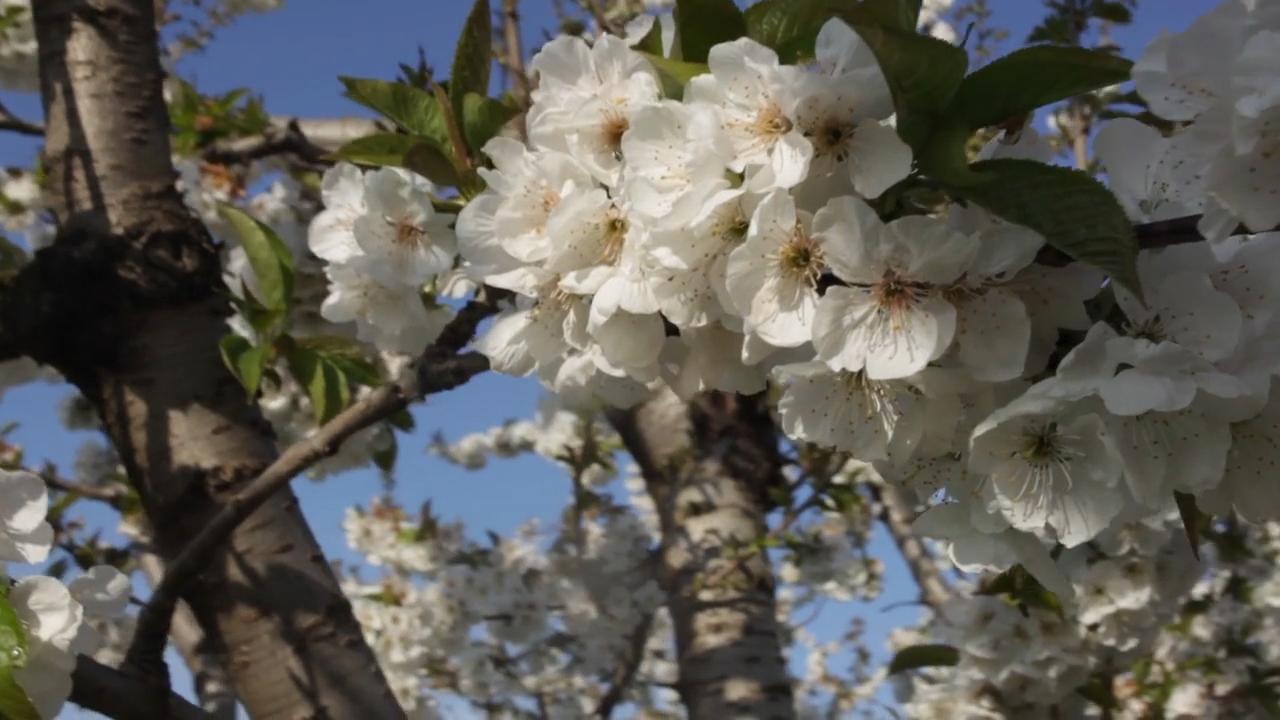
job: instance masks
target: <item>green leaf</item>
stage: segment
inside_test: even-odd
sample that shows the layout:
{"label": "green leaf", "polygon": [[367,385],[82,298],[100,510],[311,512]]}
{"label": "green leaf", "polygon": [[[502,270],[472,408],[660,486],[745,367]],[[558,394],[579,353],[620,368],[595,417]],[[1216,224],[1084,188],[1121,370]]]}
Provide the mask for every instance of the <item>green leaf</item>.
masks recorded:
{"label": "green leaf", "polygon": [[437,144],[432,141],[423,140],[410,148],[403,157],[403,166],[441,186],[450,186],[457,187],[461,181],[459,174],[448,154]]}
{"label": "green leaf", "polygon": [[272,229],[234,206],[224,204],[219,207],[220,213],[237,237],[245,251],[256,278],[258,287],[262,296],[258,298],[267,310],[284,311],[290,307],[294,278],[294,261],[289,249]]}
{"label": "green leaf", "polygon": [[492,35],[490,6],[488,0],[476,0],[466,20],[456,47],[449,82],[449,94],[455,117],[464,117],[465,97],[471,93],[487,96],[489,86],[492,55]]}
{"label": "green leaf", "polygon": [[8,598],[9,592],[8,582],[0,582],[0,718],[7,720],[41,720],[39,716],[24,690],[18,684],[12,674],[14,669],[26,665],[28,647],[24,628]]}
{"label": "green leaf", "polygon": [[662,83],[664,97],[675,99],[682,98],[684,89],[690,79],[696,76],[708,73],[710,68],[704,63],[699,63],[668,59],[659,55],[644,53],[645,57],[656,70]]}
{"label": "green leaf", "polygon": [[443,111],[433,94],[406,84],[373,79],[339,77],[346,89],[345,96],[386,117],[411,134],[425,136],[440,145],[448,145],[449,139]]}
{"label": "green leaf", "polygon": [[748,8],[745,13],[747,36],[775,51],[783,63],[794,63],[814,57],[816,37],[824,23],[836,13],[838,5],[851,5],[851,0],[763,0]]}
{"label": "green leaf", "polygon": [[890,663],[888,671],[890,675],[910,670],[926,667],[955,666],[959,661],[959,652],[955,647],[941,644],[923,644],[906,647],[897,652]]}
{"label": "green leaf", "polygon": [[407,410],[402,409],[387,418],[388,423],[395,428],[404,432],[412,432],[417,425],[411,413]]}
{"label": "green leaf", "polygon": [[960,197],[975,202],[1005,220],[1031,228],[1043,235],[1051,246],[1078,260],[1094,265],[1141,298],[1141,288],[1136,269],[1137,244],[1130,222],[1113,194],[1096,180],[1082,171],[1025,160],[1002,159],[983,161],[970,166],[973,171],[988,177],[983,182],[951,188]]}
{"label": "green leaf", "polygon": [[873,19],[876,24],[902,31],[915,33],[917,27],[919,15],[921,10],[922,0],[863,0],[860,7],[863,13]]}
{"label": "green leaf", "polygon": [[1085,683],[1076,689],[1077,694],[1106,710],[1115,710],[1119,708],[1119,703],[1113,692],[1113,678],[1099,671],[1088,678]]}
{"label": "green leaf", "polygon": [[379,133],[354,140],[344,145],[334,153],[337,158],[355,163],[374,166],[403,166],[405,157],[409,150],[423,141],[419,138],[401,133]]}
{"label": "green leaf", "polygon": [[[873,51],[890,87],[897,115],[897,128],[900,135],[917,153],[925,146],[934,126],[942,116],[964,78],[968,62],[967,54],[961,49],[929,36],[867,24],[854,24],[854,28]],[[857,19],[862,14],[845,12],[840,15]]]}
{"label": "green leaf", "polygon": [[1196,498],[1192,494],[1174,491],[1175,502],[1189,543],[1193,554],[1197,560],[1200,560],[1201,527],[1203,516],[1197,505]]}
{"label": "green leaf", "polygon": [[24,629],[8,598],[9,588],[7,580],[0,589],[0,667],[7,667],[14,666],[21,667],[25,665],[27,654],[27,642]]}
{"label": "green leaf", "polygon": [[339,366],[323,355],[310,348],[295,346],[289,351],[288,358],[291,371],[299,382],[306,388],[313,407],[313,414],[317,423],[322,424],[331,419],[347,406],[350,400],[350,390],[347,378]]}
{"label": "green leaf", "polygon": [[1089,9],[1089,14],[1098,19],[1120,24],[1126,24],[1131,23],[1133,19],[1132,10],[1122,2],[1111,0],[1094,0]]}
{"label": "green leaf", "polygon": [[12,667],[8,666],[0,666],[0,718],[7,720],[41,720],[40,716],[22,688],[13,676]]}
{"label": "green leaf", "polygon": [[1064,609],[1057,595],[1043,586],[1029,571],[1020,564],[1016,564],[994,577],[984,582],[974,594],[991,596],[1003,595],[1027,607],[1037,608],[1055,613],[1060,617],[1064,617]]}
{"label": "green leaf", "polygon": [[1108,52],[1068,46],[1041,45],[1020,49],[981,68],[965,79],[957,92],[949,113],[961,118],[973,129],[994,125],[1032,112],[1038,108],[1128,80],[1132,65],[1130,61]]}
{"label": "green leaf", "polygon": [[253,346],[246,338],[232,333],[222,337],[219,343],[219,348],[224,364],[245,389],[249,400],[256,397],[267,362],[266,348]]}
{"label": "green leaf", "polygon": [[372,454],[372,458],[376,466],[385,473],[392,473],[398,456],[398,442],[393,434],[389,439],[388,445],[384,448],[377,450]]}
{"label": "green leaf", "polygon": [[476,93],[468,93],[463,101],[462,118],[463,133],[467,143],[472,150],[478,150],[494,137],[509,120],[517,114],[518,110],[501,102]]}
{"label": "green leaf", "polygon": [[712,46],[747,36],[747,26],[743,13],[732,0],[677,0],[675,12],[676,30],[681,49],[681,57],[687,62],[705,62]]}
{"label": "green leaf", "polygon": [[382,376],[375,364],[365,356],[360,346],[346,338],[334,336],[314,336],[295,339],[295,343],[299,346],[315,352],[338,367],[351,382],[363,385],[373,386],[382,383]]}

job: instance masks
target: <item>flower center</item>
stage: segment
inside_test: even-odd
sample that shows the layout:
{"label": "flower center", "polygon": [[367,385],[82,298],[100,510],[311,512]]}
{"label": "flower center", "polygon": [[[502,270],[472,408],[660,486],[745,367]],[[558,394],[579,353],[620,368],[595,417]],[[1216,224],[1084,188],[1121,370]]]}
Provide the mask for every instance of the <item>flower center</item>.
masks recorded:
{"label": "flower center", "polygon": [[388,218],[386,222],[394,228],[394,235],[393,240],[396,246],[403,248],[416,248],[421,244],[426,234],[425,230],[406,218],[395,220]]}
{"label": "flower center", "polygon": [[1157,314],[1145,320],[1137,323],[1130,323],[1124,328],[1127,335],[1134,338],[1144,339],[1157,344],[1167,339],[1168,335],[1162,320]]}
{"label": "flower center", "polygon": [[872,286],[872,292],[881,313],[887,315],[891,321],[894,330],[900,329],[904,315],[915,306],[928,290],[924,285],[907,280],[893,271],[887,271],[880,281]]}
{"label": "flower center", "polygon": [[770,103],[757,114],[753,126],[755,134],[763,137],[774,138],[784,135],[792,130],[793,124],[776,103]]}
{"label": "flower center", "polygon": [[1073,454],[1064,446],[1063,437],[1056,422],[1049,421],[1041,425],[1024,428],[1022,449],[1017,453],[1030,465],[1042,467],[1054,464],[1064,463],[1070,460]]}
{"label": "flower center", "polygon": [[616,108],[603,111],[603,122],[601,130],[605,146],[617,160],[622,160],[622,138],[629,128],[629,120]]}
{"label": "flower center", "polygon": [[621,256],[626,235],[629,229],[629,223],[618,207],[612,207],[608,212],[603,228],[603,239],[600,260],[600,264],[611,265],[616,264]]}
{"label": "flower center", "polygon": [[848,157],[848,144],[853,139],[855,129],[852,124],[833,117],[826,120],[814,130],[804,135],[813,143],[815,154],[821,156],[833,156],[837,161],[844,162]]}
{"label": "flower center", "polygon": [[824,260],[821,246],[797,226],[790,240],[779,249],[777,259],[778,266],[783,275],[797,281],[802,281],[815,287],[824,267]]}

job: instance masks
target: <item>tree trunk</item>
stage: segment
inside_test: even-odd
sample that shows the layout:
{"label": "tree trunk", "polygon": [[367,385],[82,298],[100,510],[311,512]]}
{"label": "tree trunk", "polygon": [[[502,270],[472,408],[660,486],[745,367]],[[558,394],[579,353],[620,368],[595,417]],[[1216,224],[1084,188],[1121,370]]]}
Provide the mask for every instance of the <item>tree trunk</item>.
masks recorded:
{"label": "tree trunk", "polygon": [[788,720],[795,717],[791,684],[782,653],[771,566],[766,555],[751,544],[766,535],[767,490],[781,479],[775,431],[761,397],[744,397],[720,393],[704,393],[686,405],[667,392],[633,411],[613,413],[612,420],[640,468],[658,510],[662,532],[662,579],[675,625],[679,668],[679,690],[692,720],[749,718]]}
{"label": "tree trunk", "polygon": [[[175,188],[152,0],[38,0],[34,5],[47,132],[45,152],[49,203],[59,222],[58,242],[39,253],[14,281],[3,306],[6,344],[58,368],[94,402],[141,498],[161,554],[170,559],[240,485],[252,479],[277,456],[271,430],[221,363],[217,343],[225,331],[226,293],[221,283],[218,251],[202,224],[190,215]],[[402,717],[337,581],[288,489],[262,507],[234,533],[227,547],[185,597],[204,629],[226,649],[229,674],[240,699],[253,718]]]}

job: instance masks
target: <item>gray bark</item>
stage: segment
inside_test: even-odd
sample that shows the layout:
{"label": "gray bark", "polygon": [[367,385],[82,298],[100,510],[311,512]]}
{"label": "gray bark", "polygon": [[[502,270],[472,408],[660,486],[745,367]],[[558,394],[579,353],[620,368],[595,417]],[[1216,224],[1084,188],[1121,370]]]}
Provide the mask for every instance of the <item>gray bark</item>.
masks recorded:
{"label": "gray bark", "polygon": [[[47,140],[43,159],[48,175],[48,199],[60,225],[58,239],[15,278],[3,304],[3,351],[25,353],[60,370],[95,404],[141,498],[161,554],[170,560],[243,483],[255,477],[277,457],[271,430],[220,362],[217,343],[225,331],[226,308],[216,248],[202,225],[188,213],[174,185],[152,0],[41,0],[33,4],[38,37]],[[292,493],[284,489],[252,515],[184,597],[205,631],[225,648],[228,670],[237,695],[254,718],[403,716]]]}
{"label": "gray bark", "polygon": [[749,550],[752,542],[766,535],[767,488],[780,480],[775,431],[761,399],[707,392],[686,405],[668,392],[635,409],[611,416],[624,442],[640,467],[659,514],[662,532],[661,573],[676,631],[679,672],[678,688],[691,719],[726,720],[748,718],[787,720],[795,717],[791,683],[782,653],[781,632],[776,616],[775,584],[766,555]]}

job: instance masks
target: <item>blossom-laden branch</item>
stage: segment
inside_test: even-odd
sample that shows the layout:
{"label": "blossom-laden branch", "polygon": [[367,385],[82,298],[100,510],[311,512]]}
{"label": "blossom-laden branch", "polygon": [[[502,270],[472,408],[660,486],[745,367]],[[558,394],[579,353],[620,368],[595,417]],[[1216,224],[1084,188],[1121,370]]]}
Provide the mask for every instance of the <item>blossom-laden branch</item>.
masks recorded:
{"label": "blossom-laden branch", "polygon": [[498,294],[489,294],[467,304],[448,325],[437,340],[424,351],[413,370],[400,380],[381,387],[340,413],[309,437],[289,447],[268,467],[225,505],[186,546],[170,565],[139,617],[135,636],[126,656],[126,666],[163,675],[162,654],[176,604],[186,587],[195,580],[241,522],[295,477],[316,463],[336,453],[343,442],[362,430],[395,414],[428,395],[456,388],[489,368],[488,359],[476,352],[461,352],[483,320],[497,311]]}

